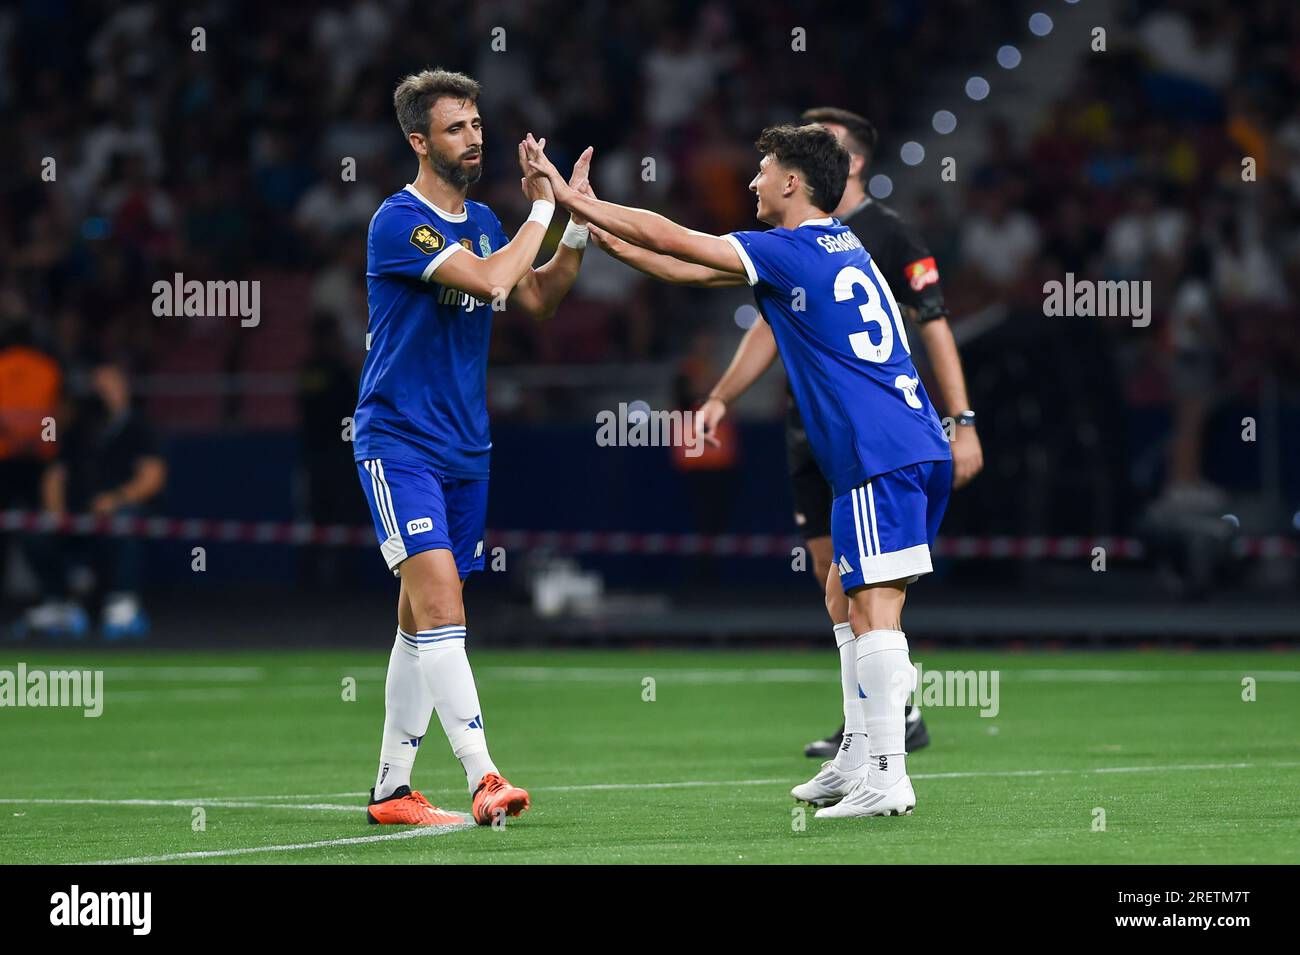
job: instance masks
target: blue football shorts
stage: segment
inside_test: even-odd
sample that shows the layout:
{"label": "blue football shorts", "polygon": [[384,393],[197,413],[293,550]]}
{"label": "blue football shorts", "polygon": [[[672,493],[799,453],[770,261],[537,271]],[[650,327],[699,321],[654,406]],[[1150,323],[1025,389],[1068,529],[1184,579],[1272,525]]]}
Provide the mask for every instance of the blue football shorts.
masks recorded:
{"label": "blue football shorts", "polygon": [[356,461],[363,490],[370,508],[382,555],[395,576],[402,561],[415,554],[432,549],[446,549],[452,552],[461,580],[484,567],[484,535],[489,481],[485,479],[460,479],[447,477],[432,468],[383,459]]}
{"label": "blue football shorts", "polygon": [[921,575],[932,571],[931,550],[948,501],[952,479],[951,460],[914,464],[879,475],[833,499],[831,513],[831,535],[841,583],[846,593],[863,585],[901,580],[912,582]]}

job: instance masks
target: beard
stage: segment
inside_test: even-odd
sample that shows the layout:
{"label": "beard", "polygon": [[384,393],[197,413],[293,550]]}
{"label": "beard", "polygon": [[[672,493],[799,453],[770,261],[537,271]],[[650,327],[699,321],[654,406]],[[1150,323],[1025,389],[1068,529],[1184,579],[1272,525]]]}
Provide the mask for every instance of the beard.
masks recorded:
{"label": "beard", "polygon": [[439,153],[431,151],[429,155],[431,167],[438,176],[455,188],[464,188],[478,180],[482,173],[482,155],[481,151],[477,154],[480,158],[479,165],[472,167],[467,167],[462,161],[462,157],[450,159]]}

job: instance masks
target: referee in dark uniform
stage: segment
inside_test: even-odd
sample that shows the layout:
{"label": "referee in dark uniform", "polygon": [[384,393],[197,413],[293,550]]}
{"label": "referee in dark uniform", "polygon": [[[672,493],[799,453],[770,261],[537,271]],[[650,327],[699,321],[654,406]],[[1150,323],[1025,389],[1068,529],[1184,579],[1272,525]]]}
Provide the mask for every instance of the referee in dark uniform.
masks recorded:
{"label": "referee in dark uniform", "polygon": [[[858,115],[832,106],[806,110],[802,120],[826,125],[851,153],[848,182],[835,216],[852,229],[883,274],[904,316],[917,323],[936,383],[939,410],[953,419],[952,436],[954,488],[965,485],[983,468],[983,458],[961,366],[939,280],[937,263],[920,235],[893,210],[868,196],[866,189],[869,165],[877,143],[877,132],[869,121]],[[813,457],[798,408],[789,395],[786,428],[787,460],[795,506],[795,521],[806,540],[812,559],[812,569],[823,589],[833,558],[830,533],[831,490]],[[712,438],[716,425],[726,413],[727,406],[752,385],[774,361],[778,353],[770,327],[761,319],[746,333],[730,365],[697,413],[697,421],[706,439]],[[909,753],[930,742],[920,711],[909,706],[906,743]],[[833,735],[806,745],[805,755],[825,759],[833,757],[842,739],[843,727]],[[827,605],[833,618],[847,620],[847,606],[842,611]]]}

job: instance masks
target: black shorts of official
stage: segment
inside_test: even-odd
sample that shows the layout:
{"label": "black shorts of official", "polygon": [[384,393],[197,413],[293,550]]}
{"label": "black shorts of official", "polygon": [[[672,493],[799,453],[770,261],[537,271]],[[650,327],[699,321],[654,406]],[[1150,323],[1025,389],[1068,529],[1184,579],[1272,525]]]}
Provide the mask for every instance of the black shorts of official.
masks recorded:
{"label": "black shorts of official", "polygon": [[805,540],[830,535],[831,511],[833,494],[813,455],[801,422],[796,417],[793,421],[787,418],[786,438],[788,469],[794,505],[794,518],[797,530]]}

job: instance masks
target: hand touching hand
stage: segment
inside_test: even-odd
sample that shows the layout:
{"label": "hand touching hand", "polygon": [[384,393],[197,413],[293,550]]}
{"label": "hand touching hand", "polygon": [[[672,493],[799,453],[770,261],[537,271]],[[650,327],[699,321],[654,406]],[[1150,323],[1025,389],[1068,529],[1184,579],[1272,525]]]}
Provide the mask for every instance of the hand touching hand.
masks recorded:
{"label": "hand touching hand", "polygon": [[521,178],[521,188],[525,196],[530,202],[542,199],[555,202],[554,192],[549,179],[537,173],[529,164],[529,143],[533,144],[539,151],[544,148],[546,140],[534,141],[531,132],[525,141],[521,141],[518,146],[518,157],[523,178]]}
{"label": "hand touching hand", "polygon": [[[594,198],[594,194],[591,190],[589,179],[590,165],[594,148],[589,146],[583,152],[575,163],[568,184],[570,188],[576,192]],[[576,215],[570,215],[575,225],[588,225],[586,221]]]}
{"label": "hand touching hand", "polygon": [[524,166],[530,179],[542,179],[547,180],[556,202],[567,208],[566,200],[571,200],[576,193],[568,184],[544,152],[545,139],[538,141],[529,133],[521,146],[526,165]]}

